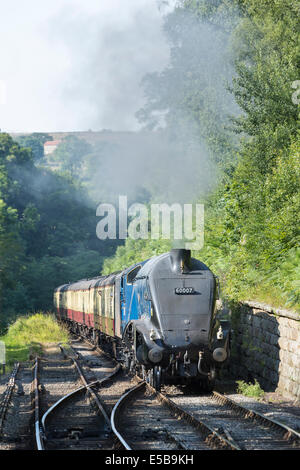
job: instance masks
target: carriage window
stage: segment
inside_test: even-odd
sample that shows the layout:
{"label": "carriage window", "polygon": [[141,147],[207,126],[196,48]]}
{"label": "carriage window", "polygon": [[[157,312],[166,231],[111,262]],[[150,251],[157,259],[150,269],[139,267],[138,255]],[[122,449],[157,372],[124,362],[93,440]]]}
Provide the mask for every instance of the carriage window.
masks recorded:
{"label": "carriage window", "polygon": [[132,284],[135,278],[140,270],[142,266],[138,266],[134,268],[127,274],[127,282],[128,284]]}

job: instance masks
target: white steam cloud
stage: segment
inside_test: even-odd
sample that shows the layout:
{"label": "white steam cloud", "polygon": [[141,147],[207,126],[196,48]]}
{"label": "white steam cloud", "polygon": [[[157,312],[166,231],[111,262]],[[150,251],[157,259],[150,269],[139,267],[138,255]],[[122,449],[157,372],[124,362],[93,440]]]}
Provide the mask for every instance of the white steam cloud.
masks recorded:
{"label": "white steam cloud", "polygon": [[141,79],[147,73],[164,68],[168,60],[169,49],[162,31],[163,14],[170,9],[170,3],[159,0],[90,0],[86,2],[79,0],[55,0],[43,2],[36,0],[13,0],[1,6],[1,21],[0,42],[1,62],[0,81],[6,85],[6,100],[0,105],[0,126],[1,130],[30,132],[39,131],[102,129],[102,128],[135,130],[139,127],[133,113],[143,104],[143,92],[140,86]]}

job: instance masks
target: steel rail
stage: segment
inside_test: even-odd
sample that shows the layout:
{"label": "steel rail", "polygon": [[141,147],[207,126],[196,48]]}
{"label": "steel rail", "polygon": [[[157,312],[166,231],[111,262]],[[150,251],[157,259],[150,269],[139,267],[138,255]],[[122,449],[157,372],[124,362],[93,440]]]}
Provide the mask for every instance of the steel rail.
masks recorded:
{"label": "steel rail", "polygon": [[135,393],[140,390],[146,386],[146,383],[143,381],[137,385],[132,388],[128,391],[122,395],[115,405],[112,411],[111,416],[111,428],[114,434],[122,445],[126,450],[133,450],[130,446],[126,441],[118,429],[118,421],[120,417],[121,410],[125,403],[131,395]]}
{"label": "steel rail", "polygon": [[[119,362],[115,359],[117,358],[112,357],[110,354],[103,350],[97,345],[91,341],[81,334],[72,332],[72,334],[78,338],[79,338],[85,342],[93,348],[93,350],[97,351],[98,353],[103,355],[107,358],[114,361],[117,365]],[[75,348],[71,346],[71,350],[72,349],[77,352],[76,353],[80,355],[80,353],[78,353]]]}
{"label": "steel rail", "polygon": [[234,442],[232,438],[225,438],[217,431],[206,423],[202,422],[198,417],[196,417],[185,409],[178,405],[168,397],[160,392],[157,391],[147,383],[147,386],[157,397],[160,402],[162,402],[177,414],[184,419],[201,432],[208,437],[210,437],[210,442],[216,442],[221,445],[223,449],[234,450],[241,450],[241,448]]}
{"label": "steel rail", "polygon": [[86,389],[90,394],[97,405],[99,410],[100,410],[106,422],[110,429],[110,419],[105,410],[99,399],[92,388],[91,387],[89,383],[87,383],[86,379],[80,366],[77,360],[73,359],[75,365],[82,381]]}
{"label": "steel rail", "polygon": [[[68,399],[81,392],[85,390],[86,390],[86,386],[84,385],[80,387],[79,387],[67,394],[61,398],[50,407],[43,415],[41,421],[42,427],[44,434],[46,431],[46,421],[49,415],[55,410],[63,403],[67,401]],[[93,382],[89,383],[89,388],[98,384],[98,380]]]}
{"label": "steel rail", "polygon": [[271,427],[275,427],[284,434],[284,438],[287,440],[300,440],[300,432],[293,429],[291,427],[271,418],[268,417],[259,412],[238,403],[234,400],[225,395],[220,393],[216,391],[213,391],[213,397],[218,401],[224,404],[229,406],[234,409],[238,412],[242,414],[246,418],[255,419]]}
{"label": "steel rail", "polygon": [[98,408],[101,412],[105,420],[107,425],[110,430],[110,419],[107,414],[103,406],[95,393],[91,388],[96,386],[99,388],[109,381],[119,372],[121,368],[119,363],[112,372],[105,377],[101,379],[88,383],[85,378],[78,361],[72,358],[75,366],[78,372],[83,385],[77,388],[61,398],[50,407],[43,415],[41,419],[41,428],[43,436],[47,435],[46,434],[46,424],[47,418],[57,410],[61,405],[66,403],[68,400],[76,395],[81,393],[84,391],[88,391],[91,396],[96,403]]}
{"label": "steel rail", "polygon": [[6,415],[7,411],[11,398],[15,385],[15,381],[17,373],[18,373],[20,364],[16,362],[9,378],[6,389],[2,398],[0,405],[0,437],[2,434],[3,428]]}
{"label": "steel rail", "polygon": [[[97,352],[102,354],[105,355],[106,358],[112,360],[115,365],[114,369],[120,363],[114,359],[116,358],[113,358],[108,355],[103,351],[99,348],[94,346],[92,350],[91,348],[91,351],[97,351]],[[86,360],[84,355],[78,351],[72,346],[70,346],[70,348],[76,356],[77,359],[80,360],[82,359],[84,361]],[[61,349],[65,357],[69,357],[65,351],[64,350],[62,346],[60,346]],[[110,372],[112,368],[102,368],[104,372]],[[91,342],[86,341],[86,343],[92,346],[93,346]]]}
{"label": "steel rail", "polygon": [[[226,396],[216,391],[211,392],[215,398],[235,409],[246,418],[255,419],[268,425],[276,428],[283,433],[286,440],[291,440],[300,441],[300,432],[283,423],[268,417],[250,408],[245,407]],[[224,432],[227,438],[223,437],[217,430],[211,427],[206,423],[201,422],[198,418],[176,404],[168,397],[155,390],[148,383],[146,384],[157,396],[157,398],[175,411],[177,410],[183,418],[190,422],[194,426],[205,432],[209,432],[212,437],[220,442],[223,442],[223,447],[235,450],[242,450],[226,429]],[[131,389],[118,400],[113,409],[111,416],[111,427],[114,433],[125,449],[130,450],[130,447],[117,429],[117,422],[123,402],[127,399],[129,395],[141,387],[144,382]],[[76,334],[74,335],[82,339],[99,352],[99,348],[80,334]],[[108,358],[108,354],[101,350]]]}
{"label": "steel rail", "polygon": [[123,394],[114,407],[111,414],[111,428],[118,440],[126,450],[133,450],[123,436],[118,428],[118,423],[123,406],[132,395],[146,387],[156,396],[159,401],[169,407],[175,415],[178,415],[184,419],[201,432],[206,438],[209,437],[209,441],[208,445],[212,445],[217,442],[223,449],[236,450],[241,450],[239,446],[231,439],[227,439],[223,437],[215,430],[206,424],[205,424],[188,412],[176,404],[166,396],[156,390],[144,381],[132,388],[124,394]]}
{"label": "steel rail", "polygon": [[35,432],[35,436],[37,448],[37,450],[44,450],[44,446],[41,426],[40,425],[40,410],[39,387],[39,382],[38,378],[39,368],[39,359],[37,356],[35,360],[34,371],[33,385],[34,401],[34,412]]}

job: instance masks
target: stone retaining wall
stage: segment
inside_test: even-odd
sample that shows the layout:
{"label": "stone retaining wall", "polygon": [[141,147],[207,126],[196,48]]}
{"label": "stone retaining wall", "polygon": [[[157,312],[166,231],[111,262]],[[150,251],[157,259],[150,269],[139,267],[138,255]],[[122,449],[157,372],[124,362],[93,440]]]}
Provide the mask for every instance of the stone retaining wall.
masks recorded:
{"label": "stone retaining wall", "polygon": [[278,391],[284,396],[300,400],[300,314],[278,309],[274,309],[268,306],[254,302],[248,302],[239,305],[232,315],[233,331],[232,354],[230,368],[235,377],[250,380],[256,378],[265,391]]}

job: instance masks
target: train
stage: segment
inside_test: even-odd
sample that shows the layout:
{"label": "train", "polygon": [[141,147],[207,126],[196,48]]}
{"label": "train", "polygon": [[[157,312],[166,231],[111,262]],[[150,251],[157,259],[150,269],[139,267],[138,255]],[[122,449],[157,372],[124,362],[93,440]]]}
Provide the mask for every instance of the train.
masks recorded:
{"label": "train", "polygon": [[114,356],[116,360],[121,362],[127,371],[139,375],[156,389],[160,390],[162,384],[186,384],[197,383],[206,390],[212,388],[217,375],[228,362],[230,355],[230,321],[219,315],[216,306],[219,289],[218,279],[203,262],[191,257],[191,251],[184,249],[172,249],[171,251],[135,264],[119,272],[62,285],[54,290],[54,305],[57,318],[68,326],[73,333],[83,336]]}

